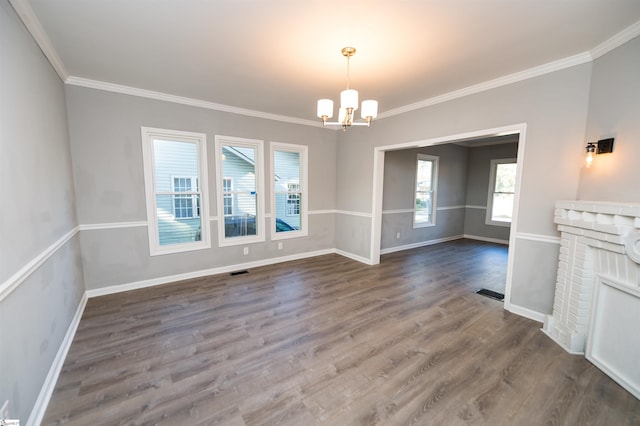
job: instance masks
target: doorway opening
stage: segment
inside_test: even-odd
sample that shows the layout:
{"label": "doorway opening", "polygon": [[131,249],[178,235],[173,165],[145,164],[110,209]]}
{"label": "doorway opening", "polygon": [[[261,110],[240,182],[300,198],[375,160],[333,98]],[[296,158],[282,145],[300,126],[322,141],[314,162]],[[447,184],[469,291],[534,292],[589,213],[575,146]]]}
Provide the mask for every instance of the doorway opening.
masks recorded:
{"label": "doorway opening", "polygon": [[[475,239],[489,243],[508,245],[509,249],[506,265],[506,281],[490,290],[504,293],[504,307],[509,310],[511,284],[517,228],[518,208],[526,134],[526,123],[509,126],[379,147],[374,150],[374,176],[371,251],[371,264],[380,263],[380,255],[396,251],[463,238]],[[468,165],[478,163],[477,170],[470,169],[465,172],[482,174],[482,178],[466,175],[464,185],[452,178],[450,182],[443,185],[444,173],[453,173],[450,166],[440,165],[438,194],[434,196],[434,224],[426,227],[417,227],[406,222],[418,209],[413,205],[402,208],[396,208],[397,196],[403,197],[406,206],[407,194],[401,195],[395,190],[390,190],[390,179],[385,179],[385,164],[389,173],[404,173],[406,183],[406,162],[419,153],[438,156],[442,159],[457,155],[466,159]],[[489,156],[491,160],[504,160],[496,164],[505,164],[509,158],[515,164],[515,176],[507,191],[504,185],[489,184],[490,171],[483,165]],[[496,200],[498,205],[505,202],[505,198],[511,198],[513,207],[510,227],[505,218],[492,212],[490,201]],[[482,153],[480,161],[468,160],[476,153]],[[456,216],[466,223],[452,225]],[[511,142],[512,148],[506,147]],[[386,158],[395,160],[387,162]]]}

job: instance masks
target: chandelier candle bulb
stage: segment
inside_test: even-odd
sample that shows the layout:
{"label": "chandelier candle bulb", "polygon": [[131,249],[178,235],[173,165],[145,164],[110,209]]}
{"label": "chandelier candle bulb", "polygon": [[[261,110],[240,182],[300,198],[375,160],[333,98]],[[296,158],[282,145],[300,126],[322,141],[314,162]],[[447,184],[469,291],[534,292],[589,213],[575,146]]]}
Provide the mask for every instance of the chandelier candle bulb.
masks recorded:
{"label": "chandelier candle bulb", "polygon": [[333,118],[333,101],[329,99],[320,99],[317,103],[317,116],[324,119]]}
{"label": "chandelier candle bulb", "polygon": [[341,107],[346,109],[351,108],[354,110],[358,110],[358,92],[353,89],[348,89],[341,92]]}
{"label": "chandelier candle bulb", "polygon": [[349,71],[350,57],[355,54],[356,49],[352,47],[344,47],[341,52],[343,56],[347,58],[347,82],[346,89],[340,93],[340,104],[338,116],[338,121],[334,122],[326,121],[333,116],[333,102],[329,99],[320,99],[317,103],[317,116],[322,119],[323,125],[334,125],[341,126],[345,131],[348,127],[355,126],[369,126],[373,119],[377,118],[378,106],[378,102],[374,100],[367,100],[362,102],[361,116],[364,121],[356,122],[354,113],[359,107],[359,98],[358,91],[350,88],[350,75]]}
{"label": "chandelier candle bulb", "polygon": [[371,121],[377,117],[378,102],[374,100],[366,100],[362,102],[361,117],[367,121]]}

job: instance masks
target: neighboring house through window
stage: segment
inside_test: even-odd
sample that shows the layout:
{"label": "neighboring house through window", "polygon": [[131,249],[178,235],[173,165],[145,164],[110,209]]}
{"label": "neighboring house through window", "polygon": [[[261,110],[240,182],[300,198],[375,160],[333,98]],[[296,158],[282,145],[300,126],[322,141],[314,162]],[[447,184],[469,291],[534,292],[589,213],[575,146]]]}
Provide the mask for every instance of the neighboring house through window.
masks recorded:
{"label": "neighboring house through window", "polygon": [[299,183],[287,183],[287,216],[298,216],[300,213],[300,204],[301,198],[300,191],[300,187]]}
{"label": "neighboring house through window", "polygon": [[270,142],[272,180],[273,184],[272,193],[272,210],[274,217],[271,221],[271,239],[291,238],[308,235],[307,206],[307,156],[307,146]]}
{"label": "neighboring house through window", "polygon": [[264,198],[263,157],[263,141],[216,135],[215,143],[216,149],[215,155],[217,176],[216,176],[218,215],[217,213],[219,246],[226,246],[265,241]]}
{"label": "neighboring house through window", "polygon": [[232,182],[233,182],[232,178],[224,177],[222,181],[223,181],[223,204],[224,216],[229,216],[233,215],[233,196],[232,192],[233,188]]}
{"label": "neighboring house through window", "polygon": [[490,167],[490,178],[487,203],[486,225],[510,226],[512,219],[515,191],[516,174],[517,164],[513,157],[508,159],[497,159],[491,160]]}
{"label": "neighboring house through window", "polygon": [[181,219],[200,218],[200,211],[198,191],[198,181],[196,177],[172,177],[174,192],[176,193],[173,197],[173,207],[174,217],[177,219]]}
{"label": "neighboring house through window", "polygon": [[438,157],[422,154],[418,154],[417,159],[415,189],[415,198],[413,224],[414,228],[429,226],[435,225],[435,218],[437,183]]}
{"label": "neighboring house through window", "polygon": [[198,133],[141,127],[141,134],[143,149],[144,174],[150,255],[156,255],[200,249],[210,247],[206,193],[207,172],[206,165],[206,135]]}

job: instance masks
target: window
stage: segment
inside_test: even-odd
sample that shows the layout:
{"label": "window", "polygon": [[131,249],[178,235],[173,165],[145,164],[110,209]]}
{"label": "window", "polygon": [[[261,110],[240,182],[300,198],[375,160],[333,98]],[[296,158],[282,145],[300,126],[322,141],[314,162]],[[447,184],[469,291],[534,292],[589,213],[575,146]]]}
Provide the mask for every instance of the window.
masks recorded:
{"label": "window", "polygon": [[278,239],[304,236],[308,235],[307,226],[306,190],[307,174],[307,154],[308,148],[304,146],[271,142],[271,150],[272,180],[273,184],[272,195],[272,209],[273,213],[271,239]]}
{"label": "window", "polygon": [[435,225],[435,212],[437,181],[438,157],[422,154],[418,154],[416,172],[415,197],[414,220],[414,228],[420,227],[431,226]]}
{"label": "window", "polygon": [[223,180],[223,204],[224,216],[229,216],[233,215],[233,200],[232,189],[233,187],[232,182],[232,178],[225,177]]}
{"label": "window", "polygon": [[300,187],[299,183],[287,183],[287,216],[298,216],[300,213],[300,203],[301,199],[300,192]]}
{"label": "window", "polygon": [[206,138],[205,134],[141,127],[143,150],[144,173],[150,255],[158,255],[210,247],[207,205],[205,200],[207,176],[206,163]]}
{"label": "window", "polygon": [[510,226],[512,219],[513,208],[515,193],[516,170],[517,166],[516,159],[497,159],[491,160],[490,171],[490,177],[487,207],[486,224],[504,226]]}
{"label": "window", "polygon": [[216,135],[216,154],[218,222],[218,237],[220,246],[226,246],[264,241],[265,237],[264,224],[264,186],[262,174],[263,141],[259,140],[237,138]]}
{"label": "window", "polygon": [[[173,191],[177,194],[173,196],[173,211],[175,219],[183,219],[200,218],[200,213],[199,198],[196,194],[198,193],[198,182],[196,177],[173,177]],[[186,194],[180,194],[181,192]]]}

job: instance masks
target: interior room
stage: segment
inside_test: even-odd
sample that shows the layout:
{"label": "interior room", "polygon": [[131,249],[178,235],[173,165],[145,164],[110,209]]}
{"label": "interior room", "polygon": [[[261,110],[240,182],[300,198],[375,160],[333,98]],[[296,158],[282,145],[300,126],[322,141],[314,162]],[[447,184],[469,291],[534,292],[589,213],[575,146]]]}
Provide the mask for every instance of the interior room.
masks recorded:
{"label": "interior room", "polygon": [[[640,424],[640,339],[634,325],[640,320],[640,119],[640,3],[634,0],[562,2],[542,1],[326,2],[252,1],[143,1],[0,0],[0,172],[8,190],[0,222],[0,419],[27,424],[520,424],[524,422],[566,424]],[[482,288],[501,296],[498,300],[475,293]]]}

